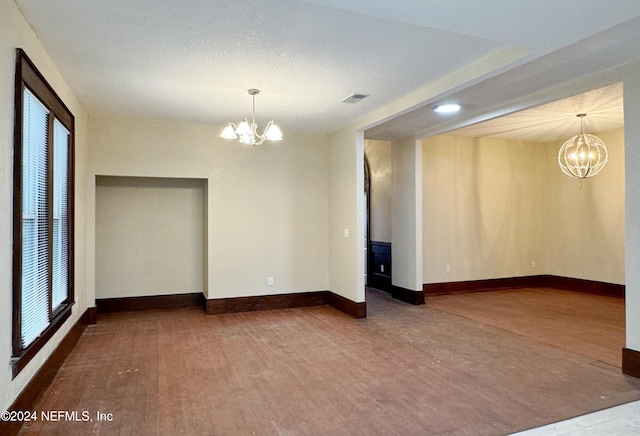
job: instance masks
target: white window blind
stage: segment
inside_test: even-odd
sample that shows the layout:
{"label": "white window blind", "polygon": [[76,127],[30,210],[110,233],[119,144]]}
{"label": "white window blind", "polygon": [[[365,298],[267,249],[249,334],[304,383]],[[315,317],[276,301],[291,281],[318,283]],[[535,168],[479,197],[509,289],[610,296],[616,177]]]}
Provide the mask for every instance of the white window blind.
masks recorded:
{"label": "white window blind", "polygon": [[49,325],[49,276],[47,196],[47,157],[48,131],[48,109],[26,88],[23,95],[23,160],[22,171],[23,193],[22,228],[22,344],[25,348],[37,338]]}
{"label": "white window blind", "polygon": [[[23,186],[22,235],[22,305],[21,309],[22,329],[21,343],[23,348],[27,347],[48,327],[52,314],[68,299],[69,243],[69,209],[68,205],[69,191],[69,143],[70,133],[57,119],[53,119],[53,132],[49,132],[49,109],[26,87],[23,96],[23,154],[22,177]],[[53,152],[53,165],[52,210],[49,205],[48,152]],[[53,134],[53,151],[48,148],[50,134]],[[52,234],[50,238],[49,227],[50,213],[52,213]],[[52,239],[51,248],[48,243]]]}
{"label": "white window blind", "polygon": [[67,300],[68,283],[69,249],[69,226],[68,189],[69,183],[68,164],[69,158],[68,154],[70,133],[56,118],[53,123],[54,129],[53,146],[54,150],[53,187],[53,249],[52,258],[53,262],[52,283],[52,310],[55,311],[61,304]]}

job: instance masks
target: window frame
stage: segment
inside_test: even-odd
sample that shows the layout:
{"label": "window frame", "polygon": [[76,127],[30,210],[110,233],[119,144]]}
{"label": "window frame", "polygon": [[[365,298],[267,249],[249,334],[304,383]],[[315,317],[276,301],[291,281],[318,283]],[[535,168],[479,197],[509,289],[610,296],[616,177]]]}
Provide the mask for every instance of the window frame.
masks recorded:
{"label": "window frame", "polygon": [[[74,254],[75,154],[75,120],[73,115],[22,49],[18,48],[16,54],[14,110],[13,211],[13,308],[12,357],[11,361],[14,379],[71,315],[71,309],[75,302],[74,281]],[[51,278],[53,261],[53,163],[54,119],[59,121],[69,132],[67,166],[68,176],[68,195],[67,200],[68,220],[67,299],[52,313],[51,300],[53,291],[51,279],[48,286],[49,302],[49,326],[27,347],[22,348],[22,239],[23,169],[23,94],[26,87],[48,110],[47,120],[49,133],[47,143],[47,236],[49,267],[49,274]]]}

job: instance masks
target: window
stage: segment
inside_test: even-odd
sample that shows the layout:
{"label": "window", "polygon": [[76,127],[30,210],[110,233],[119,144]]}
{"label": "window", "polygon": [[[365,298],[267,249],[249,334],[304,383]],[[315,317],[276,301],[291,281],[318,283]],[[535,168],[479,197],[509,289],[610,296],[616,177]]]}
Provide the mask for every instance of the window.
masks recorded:
{"label": "window", "polygon": [[73,171],[74,117],[22,50],[18,49],[16,63],[15,119],[14,134],[13,273],[13,375],[16,376],[70,315],[74,297],[73,286]]}

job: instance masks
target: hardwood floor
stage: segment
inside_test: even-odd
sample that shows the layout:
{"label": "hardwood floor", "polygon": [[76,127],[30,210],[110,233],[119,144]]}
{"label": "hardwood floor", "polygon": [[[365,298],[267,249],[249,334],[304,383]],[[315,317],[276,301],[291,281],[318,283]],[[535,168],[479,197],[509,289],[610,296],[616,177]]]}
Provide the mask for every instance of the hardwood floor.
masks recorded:
{"label": "hardwood floor", "polygon": [[[614,298],[546,289],[516,290],[429,297],[425,306],[412,306],[393,299],[385,292],[367,291],[368,319],[353,319],[328,306],[208,316],[196,308],[101,315],[97,325],[88,328],[36,408],[39,412],[53,410],[88,412],[92,422],[48,422],[41,420],[25,425],[21,434],[260,435],[503,435],[640,399],[640,380],[620,374],[620,332],[624,330],[623,301]],[[112,414],[112,420],[97,421],[96,412]]]}
{"label": "hardwood floor", "polygon": [[442,310],[518,334],[539,342],[555,346],[616,367],[621,368],[622,349],[625,345],[625,314],[624,299],[587,294],[543,288],[530,288],[532,289],[506,290],[426,297],[431,308]]}

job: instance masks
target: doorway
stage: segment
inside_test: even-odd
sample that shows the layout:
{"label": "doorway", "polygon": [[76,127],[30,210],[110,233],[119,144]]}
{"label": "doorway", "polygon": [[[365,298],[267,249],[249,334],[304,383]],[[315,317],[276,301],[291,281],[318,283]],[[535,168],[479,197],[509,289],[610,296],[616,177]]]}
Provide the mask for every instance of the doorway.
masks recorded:
{"label": "doorway", "polygon": [[385,291],[390,293],[392,288],[391,269],[391,163],[391,143],[384,141],[374,141],[366,140],[365,145],[364,169],[365,229],[365,286]]}

